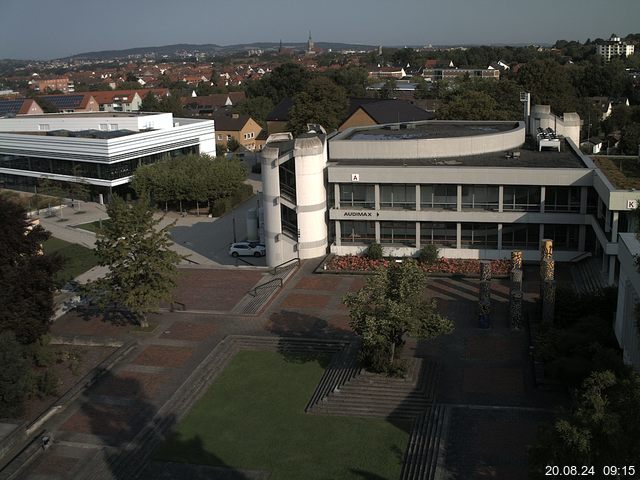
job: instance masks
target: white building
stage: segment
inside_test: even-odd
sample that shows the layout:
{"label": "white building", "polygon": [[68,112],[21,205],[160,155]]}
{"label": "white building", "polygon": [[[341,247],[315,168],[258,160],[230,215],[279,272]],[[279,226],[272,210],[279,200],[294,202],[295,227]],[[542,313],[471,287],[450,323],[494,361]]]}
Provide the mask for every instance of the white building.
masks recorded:
{"label": "white building", "polygon": [[[632,203],[640,196],[640,192],[616,189],[590,158],[580,152],[574,140],[581,120],[574,113],[557,118],[544,108],[534,108],[529,124],[534,135],[528,135],[524,122],[428,121],[353,128],[329,137],[312,132],[294,140],[285,134],[270,137],[261,155],[264,186],[264,240],[267,246],[267,263],[272,266],[294,257],[308,258],[321,256],[329,251],[338,254],[360,254],[374,241],[382,244],[386,255],[404,256],[416,254],[423,245],[437,244],[443,256],[455,258],[508,258],[513,249],[523,250],[525,260],[538,260],[541,238],[554,239],[554,256],[559,262],[577,259],[589,252],[600,258],[610,283],[614,283],[617,271],[618,233],[630,230]],[[552,124],[566,132],[564,136],[550,130]]]}
{"label": "white building", "polygon": [[81,181],[92,186],[96,193],[110,193],[112,189],[129,183],[137,166],[154,163],[164,158],[190,153],[203,153],[215,156],[215,129],[213,120],[175,118],[169,113],[100,113],[49,114],[10,118],[0,118],[0,187],[34,190],[37,179],[44,178],[60,181]]}
{"label": "white building", "polygon": [[597,44],[597,54],[603,57],[606,62],[610,61],[612,57],[626,57],[634,54],[634,45],[623,42],[621,40],[616,34],[612,34],[609,40],[602,44]]}

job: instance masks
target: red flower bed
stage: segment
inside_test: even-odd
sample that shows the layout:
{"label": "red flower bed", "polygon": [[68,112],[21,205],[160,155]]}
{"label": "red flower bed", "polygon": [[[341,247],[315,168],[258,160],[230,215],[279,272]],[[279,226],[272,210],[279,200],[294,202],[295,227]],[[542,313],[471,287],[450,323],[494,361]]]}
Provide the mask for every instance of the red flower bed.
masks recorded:
{"label": "red flower bed", "polygon": [[[421,264],[424,271],[428,273],[440,273],[470,275],[479,275],[480,267],[480,260],[474,259],[463,259],[439,258],[434,264]],[[372,271],[381,266],[388,267],[391,260],[384,259],[382,260],[372,260],[362,256],[348,255],[346,256],[334,256],[327,264],[327,269],[335,271]],[[507,275],[511,268],[511,261],[507,259],[491,260],[491,270],[493,275]]]}

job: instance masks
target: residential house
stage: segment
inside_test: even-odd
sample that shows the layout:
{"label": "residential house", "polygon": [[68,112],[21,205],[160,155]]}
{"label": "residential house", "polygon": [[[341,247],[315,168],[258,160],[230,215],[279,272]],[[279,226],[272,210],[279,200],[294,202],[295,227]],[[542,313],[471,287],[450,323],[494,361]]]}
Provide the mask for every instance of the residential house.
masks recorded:
{"label": "residential house", "polygon": [[40,98],[56,107],[58,113],[71,113],[94,112],[100,111],[99,105],[91,93],[85,93],[64,94],[50,95],[45,95]]}
{"label": "residential house", "polygon": [[109,112],[126,112],[139,111],[142,100],[141,96],[134,90],[117,90],[115,91],[95,91],[91,93],[99,106],[99,110]]}
{"label": "residential house", "polygon": [[262,130],[259,124],[248,115],[243,115],[235,113],[230,113],[222,112],[212,117],[215,123],[216,137],[216,143],[226,146],[229,141],[233,138],[244,148],[252,151],[256,150],[256,139]]}
{"label": "residential house", "polygon": [[401,67],[381,67],[379,66],[375,69],[368,71],[369,77],[378,78],[390,78],[401,79],[407,76],[405,69]]}
{"label": "residential house", "polygon": [[289,111],[293,105],[293,101],[291,97],[286,97],[280,101],[266,117],[268,134],[279,133],[287,131],[287,127],[289,116]]}
{"label": "residential house", "polygon": [[44,79],[34,79],[28,82],[30,87],[34,90],[38,92],[56,91],[60,91],[64,93],[71,93],[75,91],[73,82],[67,77],[60,77],[62,78]]}
{"label": "residential house", "polygon": [[214,94],[206,96],[184,98],[182,101],[184,107],[190,114],[207,116],[211,116],[219,110],[231,107],[246,102],[246,97],[244,92],[228,92],[230,93],[218,94]]}
{"label": "residential house", "polygon": [[22,98],[18,99],[6,99],[0,100],[0,117],[7,116],[34,115],[42,114],[44,113],[41,107],[33,99]]}
{"label": "residential house", "polygon": [[431,120],[436,116],[404,100],[383,100],[367,98],[351,98],[347,115],[345,119],[338,128],[338,131],[343,131],[349,128],[404,122],[412,122],[424,120]]}
{"label": "residential house", "polygon": [[608,62],[613,58],[618,57],[626,57],[634,54],[634,45],[621,41],[620,37],[615,34],[612,34],[609,40],[596,46],[597,52],[598,55],[602,56],[605,61]]}

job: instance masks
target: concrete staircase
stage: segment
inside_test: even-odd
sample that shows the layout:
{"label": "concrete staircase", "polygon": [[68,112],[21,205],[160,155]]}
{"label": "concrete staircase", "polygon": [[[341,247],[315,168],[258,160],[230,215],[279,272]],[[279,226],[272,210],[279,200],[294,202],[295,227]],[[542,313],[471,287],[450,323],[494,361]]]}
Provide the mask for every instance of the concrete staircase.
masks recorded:
{"label": "concrete staircase", "polygon": [[232,310],[232,314],[249,315],[257,315],[265,304],[266,305],[271,298],[284,284],[288,279],[298,268],[298,264],[292,263],[272,271],[271,275],[267,276],[240,300],[236,306]]}
{"label": "concrete staircase", "polygon": [[443,405],[434,405],[417,417],[414,423],[403,463],[400,480],[434,480],[436,476],[438,465],[443,462],[442,451],[440,447],[441,439],[446,437],[450,412],[450,407]]}
{"label": "concrete staircase", "polygon": [[595,258],[589,258],[576,263],[571,266],[571,273],[575,290],[580,293],[593,293],[602,290],[606,285],[606,281],[601,273],[598,265],[599,261]]}
{"label": "concrete staircase", "polygon": [[393,378],[364,371],[360,371],[349,380],[329,391],[324,400],[316,402],[314,406],[308,410],[309,413],[335,415],[411,419],[421,414],[433,403],[435,396],[435,391],[439,375],[439,366],[435,363],[425,359],[411,358],[408,374],[405,378]]}

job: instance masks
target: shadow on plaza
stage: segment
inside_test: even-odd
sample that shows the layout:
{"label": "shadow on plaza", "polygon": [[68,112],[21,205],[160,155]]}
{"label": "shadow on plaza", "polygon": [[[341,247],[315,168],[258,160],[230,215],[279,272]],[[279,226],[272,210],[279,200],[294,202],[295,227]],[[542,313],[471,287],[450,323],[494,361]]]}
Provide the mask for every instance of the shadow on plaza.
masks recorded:
{"label": "shadow on plaza", "polygon": [[[105,468],[111,474],[110,478],[125,480],[136,478],[146,480],[186,478],[196,480],[213,478],[227,480],[257,479],[263,477],[248,475],[229,467],[218,457],[206,449],[200,436],[183,438],[173,430],[176,426],[178,412],[161,415],[145,393],[145,384],[134,378],[125,378],[107,372],[91,390],[77,415],[83,416],[89,427],[90,433],[100,438],[110,447],[102,450]],[[95,471],[82,471],[81,475],[95,474]],[[92,463],[88,468],[96,468]]]}

